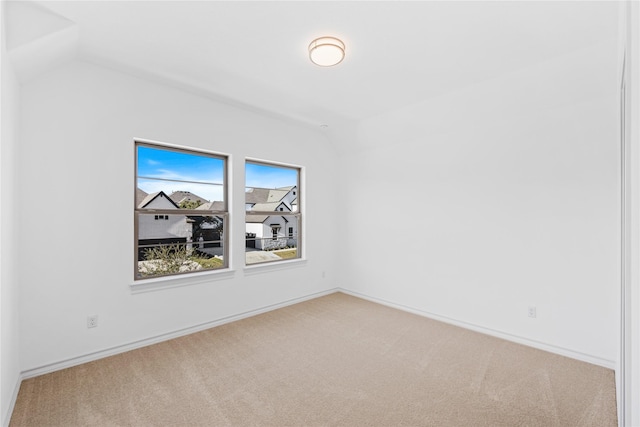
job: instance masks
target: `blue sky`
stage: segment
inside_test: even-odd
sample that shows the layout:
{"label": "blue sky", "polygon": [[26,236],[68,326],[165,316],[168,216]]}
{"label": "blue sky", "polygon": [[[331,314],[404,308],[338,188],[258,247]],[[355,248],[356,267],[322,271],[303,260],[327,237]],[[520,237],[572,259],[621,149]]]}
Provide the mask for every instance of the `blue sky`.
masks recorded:
{"label": "blue sky", "polygon": [[252,163],[246,163],[245,170],[245,182],[246,187],[273,188],[277,188],[297,185],[297,169],[264,165]]}
{"label": "blue sky", "polygon": [[[223,200],[223,160],[203,155],[199,155],[154,148],[145,146],[138,146],[138,171],[138,187],[149,194],[161,190],[169,195],[175,191],[189,191],[210,201]],[[156,179],[145,179],[140,177],[147,177]],[[178,181],[194,181],[192,182],[176,182]]]}
{"label": "blue sky", "polygon": [[[139,145],[137,149],[138,162],[137,167],[138,187],[149,194],[162,190],[169,195],[175,191],[189,191],[210,201],[223,200],[223,160],[217,158],[204,155],[191,154]],[[280,167],[251,163],[246,163],[246,187],[274,188],[297,185],[297,169]],[[155,179],[144,179],[144,177]]]}

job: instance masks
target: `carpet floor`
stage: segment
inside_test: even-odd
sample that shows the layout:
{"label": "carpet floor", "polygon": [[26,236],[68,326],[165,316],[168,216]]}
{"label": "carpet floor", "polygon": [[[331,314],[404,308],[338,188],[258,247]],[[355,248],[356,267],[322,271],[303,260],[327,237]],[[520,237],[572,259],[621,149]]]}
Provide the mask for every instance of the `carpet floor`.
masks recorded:
{"label": "carpet floor", "polygon": [[617,426],[614,371],[421,317],[340,293],[335,293],[215,328],[23,381],[9,426],[421,426]]}

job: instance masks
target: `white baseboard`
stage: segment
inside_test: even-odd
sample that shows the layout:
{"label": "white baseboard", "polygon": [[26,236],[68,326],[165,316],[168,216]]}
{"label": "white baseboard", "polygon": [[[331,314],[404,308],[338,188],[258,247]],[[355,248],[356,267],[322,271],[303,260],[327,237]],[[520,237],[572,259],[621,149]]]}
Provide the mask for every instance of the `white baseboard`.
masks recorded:
{"label": "white baseboard", "polygon": [[64,369],[150,345],[198,332],[214,327],[261,314],[308,300],[339,292],[404,311],[492,336],[589,363],[615,370],[616,366],[615,361],[604,359],[565,348],[552,345],[469,323],[460,321],[400,304],[341,288],[334,288],[328,290],[303,296],[223,318],[186,328],[125,344],[45,365],[22,372],[17,382],[3,426],[8,426],[22,380]]}
{"label": "white baseboard", "polygon": [[11,398],[9,402],[9,406],[6,411],[3,415],[3,419],[2,426],[4,427],[8,427],[10,423],[13,412],[17,399],[21,384],[22,380],[22,374],[17,379]]}
{"label": "white baseboard", "polygon": [[[271,311],[301,302],[338,292],[340,292],[404,311],[503,339],[589,363],[616,370],[616,362],[558,346],[552,345],[496,330],[457,320],[379,298],[341,288],[334,288],[329,290],[316,293],[274,304],[190,327],[129,343],[45,365],[22,372],[20,378],[26,379],[100,359],[106,357],[143,347],[172,339]],[[16,396],[19,383],[16,390]]]}
{"label": "white baseboard", "polygon": [[418,309],[356,292],[340,288],[339,291],[343,293],[407,312],[467,329],[513,342],[581,361],[611,369],[615,371],[617,367],[616,362],[565,348],[529,339],[497,330],[457,320]]}
{"label": "white baseboard", "polygon": [[337,288],[332,289],[292,299],[234,315],[207,322],[171,332],[113,347],[49,364],[21,372],[21,379],[26,379],[53,372],[129,351],[162,342],[201,331],[218,326],[261,314],[308,300],[331,294],[341,290]]}

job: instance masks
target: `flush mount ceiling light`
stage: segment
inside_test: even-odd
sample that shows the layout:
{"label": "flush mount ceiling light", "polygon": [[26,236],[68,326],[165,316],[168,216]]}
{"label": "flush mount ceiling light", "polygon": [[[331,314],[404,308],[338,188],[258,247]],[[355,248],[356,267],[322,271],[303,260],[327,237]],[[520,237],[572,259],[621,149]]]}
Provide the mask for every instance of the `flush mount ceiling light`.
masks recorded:
{"label": "flush mount ceiling light", "polygon": [[345,53],[345,44],[340,40],[333,37],[326,36],[315,39],[309,44],[309,55],[310,59],[314,64],[325,67],[333,66],[338,64],[344,59]]}

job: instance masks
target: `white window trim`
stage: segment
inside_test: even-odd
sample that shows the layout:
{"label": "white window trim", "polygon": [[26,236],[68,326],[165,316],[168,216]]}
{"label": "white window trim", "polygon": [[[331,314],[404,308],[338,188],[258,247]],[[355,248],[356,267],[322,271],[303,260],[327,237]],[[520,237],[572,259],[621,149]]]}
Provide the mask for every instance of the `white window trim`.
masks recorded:
{"label": "white window trim", "polygon": [[185,273],[177,275],[161,276],[152,278],[135,280],[130,283],[131,293],[136,293],[151,292],[166,289],[209,283],[215,281],[228,279],[234,277],[236,271],[228,267],[219,269],[202,271],[191,273]]}
{"label": "white window trim", "polygon": [[[225,233],[224,240],[225,250],[225,267],[208,270],[145,278],[136,278],[137,266],[134,264],[134,276],[130,285],[133,293],[163,289],[202,283],[226,277],[233,275],[232,262],[233,243],[229,233]],[[190,152],[207,154],[216,157],[225,159],[224,187],[224,198],[226,202],[226,209],[227,223],[231,224],[232,212],[232,193],[231,189],[232,173],[232,155],[230,154],[196,147],[192,147],[139,138],[133,138],[134,156],[134,170],[133,179],[134,207],[133,214],[135,223],[136,207],[137,164],[137,149],[138,143],[152,145],[164,148]],[[134,225],[134,235],[132,257],[135,263],[137,259],[137,246],[135,242],[137,238],[137,229]]]}
{"label": "white window trim", "polygon": [[[287,168],[293,168],[298,169],[298,181],[296,193],[297,203],[298,207],[297,211],[290,212],[290,214],[297,214],[301,217],[298,226],[298,258],[275,261],[250,264],[246,264],[246,257],[242,262],[244,271],[248,274],[253,274],[260,270],[275,270],[283,268],[288,268],[297,264],[305,264],[307,260],[306,255],[306,203],[306,167],[297,164],[252,157],[245,157],[244,162],[244,168],[247,162],[259,163]],[[246,188],[246,168],[244,174],[245,183],[242,189],[243,195]]]}

